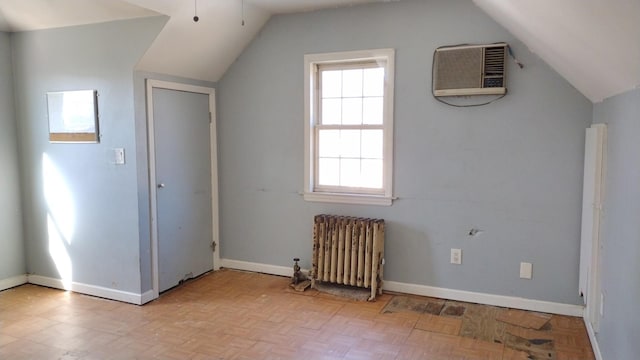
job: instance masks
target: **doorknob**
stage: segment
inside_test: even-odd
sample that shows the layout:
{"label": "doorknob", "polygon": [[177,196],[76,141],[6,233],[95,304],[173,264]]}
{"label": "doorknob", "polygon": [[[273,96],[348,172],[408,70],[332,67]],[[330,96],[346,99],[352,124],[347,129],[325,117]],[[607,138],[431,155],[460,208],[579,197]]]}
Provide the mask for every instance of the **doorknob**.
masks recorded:
{"label": "doorknob", "polygon": [[157,183],[157,188],[164,188],[165,186],[165,184],[163,183],[159,183],[158,185]]}

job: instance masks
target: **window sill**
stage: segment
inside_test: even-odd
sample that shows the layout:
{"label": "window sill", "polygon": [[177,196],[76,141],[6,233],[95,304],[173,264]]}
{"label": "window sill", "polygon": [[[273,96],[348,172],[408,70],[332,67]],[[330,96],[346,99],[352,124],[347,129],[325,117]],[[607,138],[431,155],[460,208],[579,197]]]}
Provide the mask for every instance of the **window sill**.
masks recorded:
{"label": "window sill", "polygon": [[388,206],[392,205],[393,198],[389,197],[374,195],[364,195],[348,194],[334,193],[304,192],[304,200],[309,201],[316,202],[339,203],[343,204],[366,205]]}

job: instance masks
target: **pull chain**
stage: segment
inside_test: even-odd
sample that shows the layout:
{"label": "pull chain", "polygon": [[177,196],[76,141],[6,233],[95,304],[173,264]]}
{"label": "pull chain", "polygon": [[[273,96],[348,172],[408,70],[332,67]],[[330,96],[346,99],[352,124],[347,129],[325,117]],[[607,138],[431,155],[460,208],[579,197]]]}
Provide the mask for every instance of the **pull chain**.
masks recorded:
{"label": "pull chain", "polygon": [[194,15],[193,20],[194,22],[198,22],[199,21],[199,17],[197,15],[197,0],[194,0]]}
{"label": "pull chain", "polygon": [[242,19],[241,24],[243,26],[245,25],[244,12],[244,0],[241,0],[241,15]]}

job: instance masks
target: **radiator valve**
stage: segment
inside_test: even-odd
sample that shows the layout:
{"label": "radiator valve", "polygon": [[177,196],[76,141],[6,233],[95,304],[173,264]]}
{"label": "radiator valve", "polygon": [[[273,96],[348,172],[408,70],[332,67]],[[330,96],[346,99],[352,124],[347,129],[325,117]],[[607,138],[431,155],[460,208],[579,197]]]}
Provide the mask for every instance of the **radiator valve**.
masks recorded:
{"label": "radiator valve", "polygon": [[298,258],[294,258],[293,261],[294,261],[293,270],[292,284],[297,285],[301,280],[305,280],[302,278],[302,274],[300,270],[301,269],[298,263],[301,260]]}
{"label": "radiator valve", "polygon": [[307,277],[304,272],[302,272],[300,267],[298,263],[301,260],[298,258],[294,258],[293,261],[294,261],[293,270],[293,275],[291,279],[290,287],[297,291],[302,292],[306,290],[311,285],[311,281]]}

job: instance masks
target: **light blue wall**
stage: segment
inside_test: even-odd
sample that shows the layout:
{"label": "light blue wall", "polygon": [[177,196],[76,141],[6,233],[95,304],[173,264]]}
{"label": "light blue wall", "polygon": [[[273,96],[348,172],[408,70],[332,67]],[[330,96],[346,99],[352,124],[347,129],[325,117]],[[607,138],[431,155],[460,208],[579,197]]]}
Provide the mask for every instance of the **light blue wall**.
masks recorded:
{"label": "light blue wall", "polygon": [[14,108],[13,84],[10,38],[9,34],[0,32],[0,162],[2,169],[0,179],[0,281],[12,277],[25,274],[26,270],[23,240],[20,194],[17,135],[16,122]]}
{"label": "light blue wall", "polygon": [[[592,119],[592,104],[535,55],[469,1],[404,1],[273,17],[218,83],[218,126],[220,166],[221,251],[224,258],[287,266],[295,256],[302,257],[304,267],[310,266],[312,215],[325,213],[384,218],[387,222],[385,279],[394,281],[575,304],[579,301],[577,296],[584,134]],[[390,207],[336,205],[305,202],[300,195],[303,185],[303,54],[388,47],[396,49],[394,194],[400,198]],[[509,42],[525,67],[522,71],[508,61],[508,96],[496,103],[483,107],[459,109],[439,104],[430,95],[432,53],[437,46],[464,43],[489,43],[500,41]],[[533,262],[533,280],[519,280],[519,262]],[[463,266],[449,265],[450,248],[463,248]],[[475,237],[466,236],[472,227],[485,232]]]}
{"label": "light blue wall", "polygon": [[[16,103],[22,166],[26,248],[29,273],[55,278],[62,277],[50,251],[56,232],[62,233],[64,242],[62,253],[66,253],[72,266],[72,281],[130,292],[139,293],[141,288],[139,247],[136,143],[134,105],[133,68],[165,23],[165,16],[49,30],[17,33],[13,35],[14,68]],[[50,144],[48,139],[46,91],[98,89],[101,139],[100,144]],[[125,148],[127,164],[118,166],[113,164],[113,148]],[[56,184],[49,200],[45,199],[44,187],[48,184]],[[49,227],[47,217],[50,213],[54,219],[56,228]],[[44,158],[48,158],[49,170],[45,173]]]}
{"label": "light blue wall", "polygon": [[604,313],[597,336],[600,349],[604,359],[635,359],[640,353],[640,344],[637,339],[640,332],[640,314],[637,310],[637,301],[640,297],[640,152],[640,88],[608,99],[594,106],[594,123],[607,123],[607,149],[603,220],[601,239],[603,244],[602,263],[602,290],[604,294]]}
{"label": "light blue wall", "polygon": [[151,248],[149,196],[149,175],[147,131],[146,92],[146,79],[152,79],[206,87],[215,88],[217,83],[162,74],[138,71],[134,75],[134,94],[135,104],[136,132],[136,153],[138,173],[138,202],[139,206],[138,213],[140,235],[140,263],[141,281],[142,293],[152,289]]}

